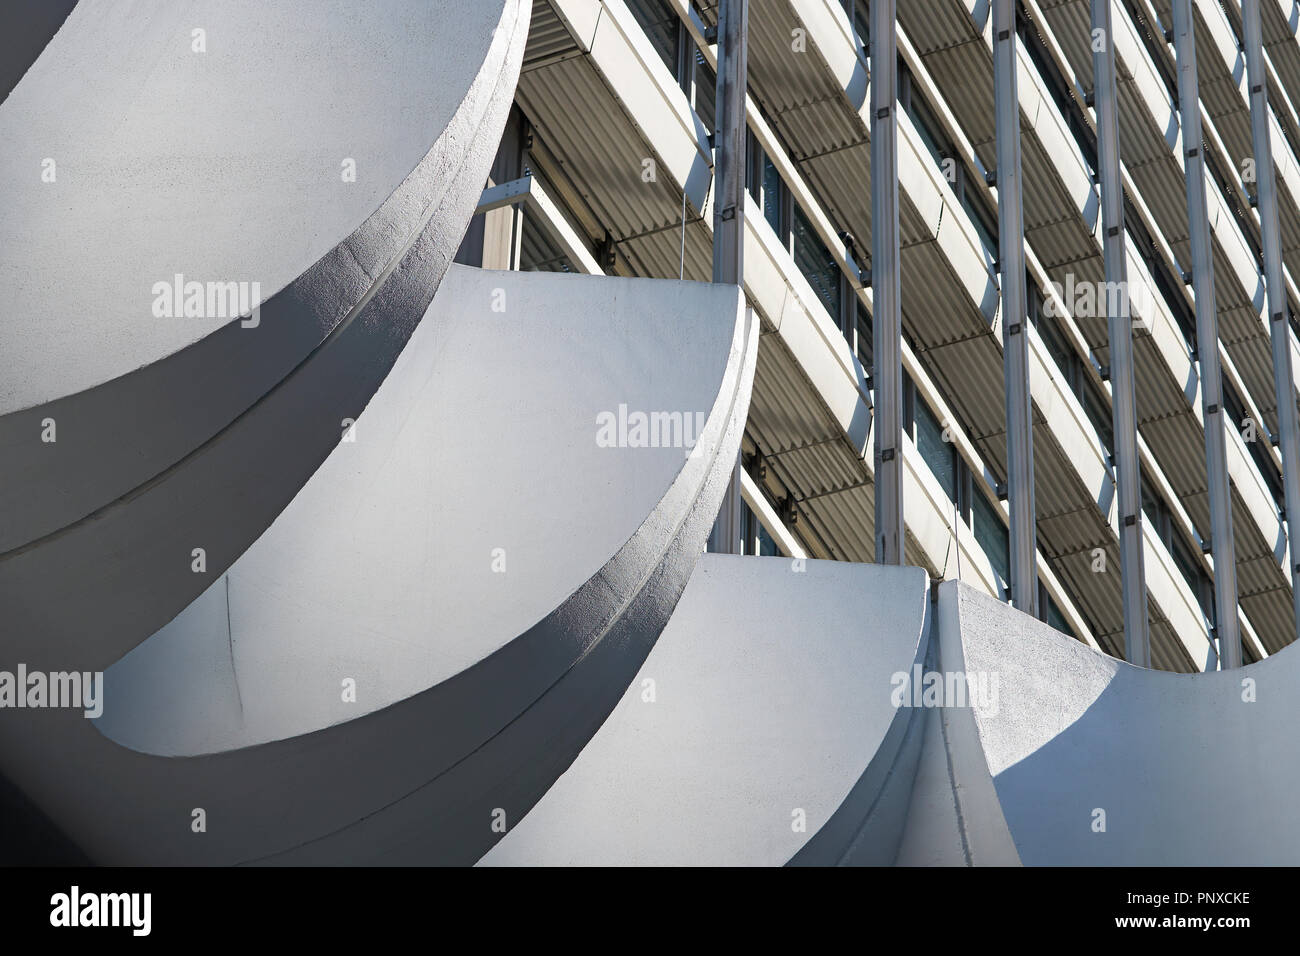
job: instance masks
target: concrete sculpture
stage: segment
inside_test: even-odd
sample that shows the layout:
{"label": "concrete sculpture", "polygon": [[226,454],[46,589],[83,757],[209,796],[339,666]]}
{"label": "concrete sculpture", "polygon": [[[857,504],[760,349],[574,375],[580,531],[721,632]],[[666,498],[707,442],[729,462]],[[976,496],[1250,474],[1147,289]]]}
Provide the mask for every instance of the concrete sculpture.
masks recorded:
{"label": "concrete sculpture", "polygon": [[[92,722],[74,710],[16,710],[0,729],[7,770],[96,859],[135,862],[472,862],[495,841],[494,810],[510,822],[527,812],[611,709],[667,620],[700,552],[743,426],[757,342],[736,287],[615,279],[589,284],[578,277],[485,272],[456,266],[353,430],[249,551],[188,609],[106,671],[103,715]],[[601,419],[621,406],[679,411],[655,441],[601,447]],[[196,841],[183,823],[195,804],[222,827],[222,840]],[[459,821],[444,828],[423,826],[431,818]]]}
{"label": "concrete sculpture", "polygon": [[[95,862],[114,864],[1150,864],[1296,862],[1300,840],[1288,807],[1300,764],[1285,734],[1293,715],[1294,651],[1237,672],[1185,677],[1132,668],[1069,640],[1029,617],[950,582],[934,589],[919,568],[701,554],[741,446],[761,331],[738,285],[493,272],[448,265],[465,231],[511,104],[529,24],[529,0],[314,4],[310,19],[243,0],[138,10],[130,4],[78,5],[1,106],[0,275],[11,295],[0,338],[10,368],[0,391],[0,770]],[[129,57],[99,40],[129,38]]]}
{"label": "concrete sculpture", "polygon": [[[510,104],[528,27],[528,3],[393,3],[365,13],[345,1],[318,5],[308,20],[255,3],[199,3],[143,12],[129,5],[80,4],[0,108],[5,215],[0,220],[0,274],[11,294],[0,341],[9,369],[0,390],[0,445],[6,465],[0,492],[0,590],[11,653],[40,667],[107,666],[200,595],[273,520],[359,414],[424,312],[470,218]],[[130,54],[102,38],[123,37]],[[42,180],[42,156],[55,163]]]}
{"label": "concrete sculpture", "polygon": [[1183,675],[1138,668],[1071,641],[1045,625],[952,583],[939,589],[939,616],[945,669],[999,675],[996,707],[977,700],[957,718],[967,723],[967,734],[951,745],[967,751],[961,759],[982,767],[988,782],[974,788],[987,807],[993,797],[1006,825],[986,827],[979,835],[994,853],[1017,854],[1025,865],[1245,866],[1294,864],[1300,857],[1300,842],[1290,797],[1300,776],[1300,750],[1292,736],[1299,662],[1294,647],[1242,669]]}

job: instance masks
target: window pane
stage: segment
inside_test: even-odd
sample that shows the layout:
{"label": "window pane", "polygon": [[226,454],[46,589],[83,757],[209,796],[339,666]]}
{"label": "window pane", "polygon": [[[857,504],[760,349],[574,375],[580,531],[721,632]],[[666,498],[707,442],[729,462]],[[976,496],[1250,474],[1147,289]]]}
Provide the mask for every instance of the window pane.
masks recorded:
{"label": "window pane", "polygon": [[1141,480],[1141,502],[1143,512],[1152,525],[1158,536],[1163,537],[1162,503],[1144,475]]}
{"label": "window pane", "polygon": [[954,450],[952,443],[942,440],[942,426],[918,395],[914,410],[917,448],[950,500],[955,500],[956,496]]}
{"label": "window pane", "polygon": [[1100,394],[1090,379],[1085,379],[1083,402],[1084,410],[1107,451],[1113,453],[1113,435],[1111,414],[1104,397]]}
{"label": "window pane", "polygon": [[1031,292],[1036,306],[1030,314],[1036,328],[1053,361],[1064,377],[1067,387],[1072,380],[1071,369],[1071,362],[1074,354],[1063,331],[1060,327],[1058,318],[1046,312],[1041,295]]}
{"label": "window pane", "polygon": [[943,162],[948,154],[947,141],[929,110],[915,93],[908,110],[908,115],[936,165],[943,171]]}
{"label": "window pane", "polygon": [[783,184],[773,163],[765,157],[763,173],[763,202],[764,216],[777,236],[783,238],[780,219],[780,207]]}
{"label": "window pane", "polygon": [[716,74],[697,49],[696,54],[696,72],[694,101],[693,105],[696,113],[710,133],[715,132],[716,88]]}
{"label": "window pane", "polygon": [[817,235],[808,219],[799,207],[794,206],[793,249],[796,266],[808,281],[813,290],[837,326],[840,322],[841,294],[840,270],[837,264]]}
{"label": "window pane", "polygon": [[628,0],[627,6],[650,40],[655,49],[673,76],[677,76],[677,57],[678,19],[670,5],[664,0]]}
{"label": "window pane", "polygon": [[858,357],[864,369],[870,372],[872,368],[873,358],[872,346],[874,330],[872,320],[861,300],[857,300],[856,309],[858,337]]}
{"label": "window pane", "polygon": [[1000,514],[1000,509],[996,509],[983,494],[978,491],[974,494],[972,511],[974,535],[978,544],[1004,583],[1009,582],[1009,563],[1008,532]]}
{"label": "window pane", "polygon": [[968,214],[979,238],[986,252],[995,257],[999,253],[998,246],[996,220],[992,218],[982,204],[976,202],[970,193],[963,189],[962,198],[962,205]]}
{"label": "window pane", "polygon": [[756,554],[760,556],[781,556],[782,552],[779,547],[763,526],[758,518],[746,503],[742,503],[742,553],[747,555]]}
{"label": "window pane", "polygon": [[1171,550],[1174,561],[1206,616],[1212,619],[1213,605],[1211,596],[1212,588],[1209,578],[1205,575],[1193,550],[1180,533],[1174,532],[1172,536],[1172,545]]}

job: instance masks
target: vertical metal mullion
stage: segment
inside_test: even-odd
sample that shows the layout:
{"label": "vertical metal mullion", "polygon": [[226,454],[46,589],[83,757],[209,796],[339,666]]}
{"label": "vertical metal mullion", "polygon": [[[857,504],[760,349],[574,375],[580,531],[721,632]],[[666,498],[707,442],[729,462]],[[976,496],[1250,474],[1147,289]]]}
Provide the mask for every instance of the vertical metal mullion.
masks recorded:
{"label": "vertical metal mullion", "polygon": [[1128,292],[1126,250],[1111,0],[1091,0],[1091,22],[1093,34],[1094,98],[1097,114],[1098,163],[1101,181],[1104,261],[1112,394],[1115,465],[1119,504],[1121,567],[1126,660],[1142,667],[1151,667],[1143,550],[1141,491],[1137,442],[1132,327]]}
{"label": "vertical metal mullion", "polygon": [[870,12],[872,261],[871,272],[873,295],[874,468],[876,563],[898,565],[904,562],[904,529],[902,483],[902,416],[901,311],[897,155],[897,69],[895,0],[872,0]]}
{"label": "vertical metal mullion", "polygon": [[1237,592],[1231,501],[1226,458],[1225,418],[1218,344],[1217,309],[1205,187],[1205,163],[1201,125],[1193,14],[1190,0],[1173,0],[1173,24],[1192,259],[1192,274],[1201,383],[1213,556],[1215,604],[1220,611],[1216,625],[1221,669],[1241,667],[1242,649],[1236,612]]}
{"label": "vertical metal mullion", "polygon": [[[1268,122],[1269,111],[1266,76],[1263,61],[1259,0],[1242,0],[1243,33],[1250,97],[1252,136],[1257,184],[1257,206],[1260,216],[1278,419],[1279,444],[1282,457],[1285,504],[1296,628],[1300,637],[1300,557],[1297,553],[1294,531],[1300,518],[1300,445],[1290,345],[1290,329],[1282,263],[1277,199]],[[1219,609],[1219,617],[1223,617],[1227,611]]]}
{"label": "vertical metal mullion", "polygon": [[[747,0],[720,0],[718,29],[718,64],[715,109],[715,193],[712,280],[717,283],[743,286],[743,256],[746,165],[745,158],[747,127],[746,118]],[[740,550],[741,522],[740,458],[738,454],[709,542],[710,551],[737,554]]]}
{"label": "vertical metal mullion", "polygon": [[995,102],[1000,278],[1002,309],[1010,526],[1011,595],[1014,606],[1032,616],[1038,617],[1038,595],[1036,565],[1036,519],[1034,489],[1033,427],[1028,362],[1026,291],[1024,250],[1019,109],[1017,82],[1016,0],[995,0],[993,9]]}

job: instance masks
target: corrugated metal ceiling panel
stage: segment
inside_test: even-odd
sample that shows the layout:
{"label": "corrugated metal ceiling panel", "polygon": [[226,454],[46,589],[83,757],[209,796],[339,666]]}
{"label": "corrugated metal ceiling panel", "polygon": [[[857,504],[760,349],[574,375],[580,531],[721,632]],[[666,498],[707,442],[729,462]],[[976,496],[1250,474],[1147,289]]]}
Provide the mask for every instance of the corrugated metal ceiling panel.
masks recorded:
{"label": "corrugated metal ceiling panel", "polygon": [[521,76],[516,98],[535,131],[558,160],[572,185],[617,240],[680,224],[681,187],[669,181],[660,162],[655,182],[642,181],[643,162],[656,154],[585,56],[539,67]]}
{"label": "corrugated metal ceiling panel", "polygon": [[567,55],[577,55],[578,48],[573,38],[550,4],[544,0],[535,0],[532,8],[529,32],[522,69],[526,71],[543,62]]}
{"label": "corrugated metal ceiling panel", "polygon": [[980,36],[966,6],[959,0],[900,0],[897,4],[897,19],[912,41],[918,52],[924,55],[933,51],[952,47],[969,41]]}

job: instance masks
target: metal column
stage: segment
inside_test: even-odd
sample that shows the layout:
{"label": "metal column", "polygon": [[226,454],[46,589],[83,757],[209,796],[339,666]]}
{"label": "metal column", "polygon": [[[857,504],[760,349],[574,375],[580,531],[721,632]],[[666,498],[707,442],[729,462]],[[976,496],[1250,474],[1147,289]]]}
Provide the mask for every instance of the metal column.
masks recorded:
{"label": "metal column", "polygon": [[1091,21],[1093,34],[1094,98],[1097,115],[1098,161],[1101,181],[1104,263],[1106,287],[1096,299],[1106,302],[1112,393],[1115,466],[1119,506],[1122,586],[1126,660],[1146,668],[1151,664],[1144,568],[1140,474],[1137,445],[1132,329],[1127,280],[1126,250],[1115,71],[1115,60],[1110,0],[1091,0]]}
{"label": "metal column", "polygon": [[899,565],[903,563],[904,532],[902,486],[902,392],[897,149],[897,69],[895,0],[872,0],[870,12],[870,51],[872,250],[871,279],[873,294],[874,470],[876,563]]}
{"label": "metal column", "polygon": [[1277,429],[1282,457],[1286,518],[1297,634],[1300,635],[1300,557],[1297,553],[1294,523],[1300,516],[1300,434],[1297,430],[1297,412],[1291,356],[1288,311],[1282,264],[1277,200],[1268,123],[1269,112],[1266,74],[1263,63],[1260,14],[1258,0],[1243,0],[1242,6],[1244,43],[1249,87],[1253,146],[1257,184],[1257,206],[1260,215],[1278,418]]}
{"label": "metal column", "polygon": [[[721,0],[719,11],[716,97],[714,229],[713,238],[713,282],[743,286],[744,219],[746,160],[747,0]],[[720,553],[741,553],[741,505],[740,470],[742,465],[738,457],[709,540],[709,550]]]}
{"label": "metal column", "polygon": [[1216,628],[1221,669],[1241,667],[1242,649],[1237,617],[1237,590],[1231,501],[1226,459],[1225,419],[1223,406],[1213,265],[1206,200],[1204,150],[1201,127],[1196,54],[1191,0],[1173,0],[1173,25],[1192,260],[1192,280],[1195,302],[1214,566],[1214,590],[1217,615]]}
{"label": "metal column", "polygon": [[1007,483],[1010,512],[1010,583],[1013,606],[1037,618],[1038,614],[1038,593],[1036,569],[1036,517],[1034,495],[1033,429],[1025,324],[1027,315],[1026,304],[1019,111],[1017,77],[1016,0],[995,0],[993,11],[998,210],[999,216],[999,250],[1007,435]]}

